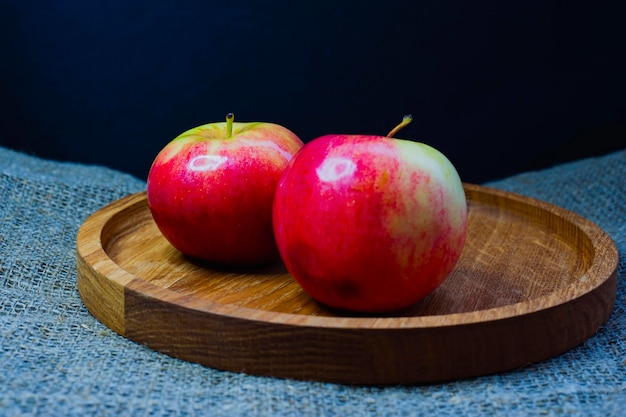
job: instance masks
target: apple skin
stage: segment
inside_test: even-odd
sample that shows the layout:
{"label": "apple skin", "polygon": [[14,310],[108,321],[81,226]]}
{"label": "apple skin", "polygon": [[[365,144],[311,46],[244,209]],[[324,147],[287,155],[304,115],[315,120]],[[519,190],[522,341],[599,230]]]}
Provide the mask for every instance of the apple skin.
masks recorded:
{"label": "apple skin", "polygon": [[147,180],[147,196],[149,208],[156,224],[166,239],[183,254],[217,264],[246,265],[269,263],[279,258],[272,230],[272,204],[277,183],[284,169],[292,157],[304,144],[291,130],[276,124],[260,122],[233,122],[231,138],[226,138],[226,122],[217,122],[196,127],[181,134],[163,148],[152,163]]}
{"label": "apple skin", "polygon": [[382,136],[350,135],[326,135],[308,142],[286,168],[276,190],[273,211],[274,233],[281,256],[288,271],[308,294],[321,303],[339,309],[369,313],[394,311],[410,306],[436,289],[449,275],[460,258],[467,234],[467,204],[462,183],[456,170],[447,158],[437,150],[425,144]]}

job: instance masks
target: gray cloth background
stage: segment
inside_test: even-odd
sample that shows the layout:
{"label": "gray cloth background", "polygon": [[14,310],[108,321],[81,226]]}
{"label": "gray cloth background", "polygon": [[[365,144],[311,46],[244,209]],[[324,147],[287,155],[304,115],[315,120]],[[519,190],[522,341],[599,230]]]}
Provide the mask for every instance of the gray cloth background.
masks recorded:
{"label": "gray cloth background", "polygon": [[425,386],[358,387],[257,377],[215,370],[168,357],[119,336],[91,316],[82,303],[76,288],[75,235],[86,217],[104,205],[127,194],[145,189],[144,181],[101,167],[48,161],[0,148],[0,379],[0,415],[87,416],[205,416],[267,415],[298,416],[420,415],[455,416],[504,415],[511,417],[535,415],[600,416],[626,416],[626,263],[626,150],[602,157],[583,160],[542,171],[528,173],[488,184],[560,205],[591,219],[610,234],[618,246],[620,258],[616,306],[607,324],[593,338],[561,356],[508,373]]}

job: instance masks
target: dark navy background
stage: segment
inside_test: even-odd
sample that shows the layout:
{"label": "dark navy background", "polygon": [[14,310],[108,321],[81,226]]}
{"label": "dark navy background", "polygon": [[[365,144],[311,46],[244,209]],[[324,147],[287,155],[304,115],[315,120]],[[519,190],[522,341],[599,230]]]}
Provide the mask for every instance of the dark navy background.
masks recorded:
{"label": "dark navy background", "polygon": [[101,164],[145,178],[155,154],[176,135],[196,125],[219,120],[232,110],[239,121],[262,120],[284,124],[306,141],[328,132],[385,134],[407,113],[413,114],[415,122],[396,136],[427,142],[448,154],[465,182],[480,182],[626,147],[626,66],[623,59],[626,34],[622,2],[605,2],[341,1],[153,1],[56,0],[42,1],[0,0],[0,145],[47,158]]}

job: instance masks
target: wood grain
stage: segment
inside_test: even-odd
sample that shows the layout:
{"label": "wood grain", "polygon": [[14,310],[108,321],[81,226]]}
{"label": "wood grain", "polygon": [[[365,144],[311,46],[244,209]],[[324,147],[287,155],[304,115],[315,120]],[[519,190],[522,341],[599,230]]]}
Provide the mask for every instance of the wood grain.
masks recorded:
{"label": "wood grain", "polygon": [[161,236],[148,210],[145,193],[131,195],[97,211],[83,223],[77,237],[78,290],[86,307],[99,320],[123,336],[172,356],[225,370],[280,377],[357,384],[427,383],[505,371],[560,354],[592,337],[607,320],[613,308],[617,275],[618,251],[609,236],[589,220],[554,205],[507,192],[466,184],[469,212],[469,234],[461,260],[444,284],[429,296],[408,309],[381,316],[358,315],[329,309],[315,302],[297,285],[281,263],[253,269],[223,269],[184,257]]}

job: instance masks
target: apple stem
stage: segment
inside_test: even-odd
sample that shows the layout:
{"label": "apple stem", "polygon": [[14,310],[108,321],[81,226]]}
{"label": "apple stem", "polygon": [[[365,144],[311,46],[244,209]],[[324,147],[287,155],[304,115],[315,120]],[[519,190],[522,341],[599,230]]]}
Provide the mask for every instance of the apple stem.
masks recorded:
{"label": "apple stem", "polygon": [[387,137],[392,137],[400,130],[407,125],[412,122],[412,117],[409,113],[409,115],[405,115],[400,123],[391,130],[387,135]]}
{"label": "apple stem", "polygon": [[226,138],[228,139],[232,137],[233,129],[233,127],[234,113],[231,112],[226,115]]}

